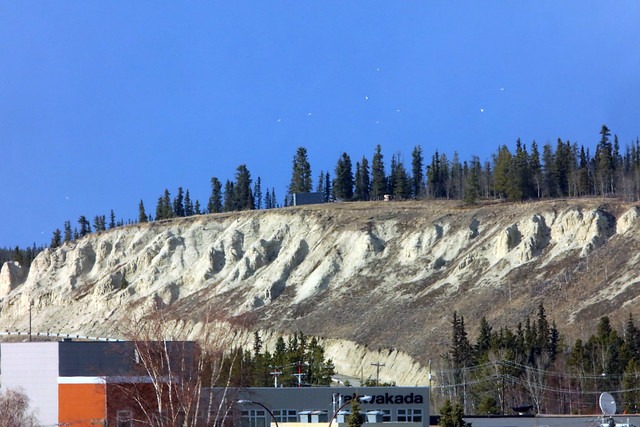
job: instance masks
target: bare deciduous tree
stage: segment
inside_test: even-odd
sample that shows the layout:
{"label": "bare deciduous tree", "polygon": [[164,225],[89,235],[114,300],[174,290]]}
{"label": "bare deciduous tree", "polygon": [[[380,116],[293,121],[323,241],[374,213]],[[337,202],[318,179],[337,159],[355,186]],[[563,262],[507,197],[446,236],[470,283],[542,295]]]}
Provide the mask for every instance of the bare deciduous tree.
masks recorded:
{"label": "bare deciduous tree", "polygon": [[[243,345],[248,335],[242,333],[242,328],[236,328],[225,319],[208,316],[203,323],[198,341],[173,341],[172,337],[175,332],[175,322],[165,319],[160,311],[152,316],[133,321],[121,331],[126,339],[133,344],[134,371],[116,379],[111,385],[117,398],[111,400],[113,405],[125,409],[128,404],[133,421],[152,426],[221,426],[230,418],[238,390],[232,387],[232,363],[228,365],[223,364],[225,350]],[[117,413],[117,408],[113,407],[112,415]],[[213,389],[214,384],[224,386]],[[238,357],[236,351],[230,357]]]}
{"label": "bare deciduous tree", "polygon": [[20,389],[2,389],[0,392],[0,427],[27,426],[33,426],[37,423],[37,419],[29,409],[29,397]]}

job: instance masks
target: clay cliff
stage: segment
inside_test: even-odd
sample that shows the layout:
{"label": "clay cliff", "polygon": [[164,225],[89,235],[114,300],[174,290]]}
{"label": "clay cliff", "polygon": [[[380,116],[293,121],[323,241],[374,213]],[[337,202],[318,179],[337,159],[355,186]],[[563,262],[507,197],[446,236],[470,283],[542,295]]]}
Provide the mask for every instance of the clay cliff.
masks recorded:
{"label": "clay cliff", "polygon": [[324,338],[327,351],[342,374],[376,376],[372,362],[386,363],[380,378],[403,384],[427,384],[426,363],[446,351],[450,332],[450,319],[454,309],[464,316],[470,336],[474,338],[478,319],[484,315],[493,325],[514,325],[544,302],[549,316],[571,340],[592,333],[598,316],[609,315],[618,328],[631,311],[638,316],[639,278],[640,209],[633,204],[601,199],[586,199],[514,204],[498,203],[466,208],[457,202],[377,202],[332,204],[259,211],[207,215],[126,226],[94,234],[40,254],[29,268],[6,262],[0,273],[0,330],[27,330],[29,306],[33,302],[33,330],[116,337],[123,319],[139,317],[160,309],[176,320],[176,335],[196,339],[205,312],[214,310],[243,321],[248,330],[260,329],[269,342],[279,335],[299,331]]}

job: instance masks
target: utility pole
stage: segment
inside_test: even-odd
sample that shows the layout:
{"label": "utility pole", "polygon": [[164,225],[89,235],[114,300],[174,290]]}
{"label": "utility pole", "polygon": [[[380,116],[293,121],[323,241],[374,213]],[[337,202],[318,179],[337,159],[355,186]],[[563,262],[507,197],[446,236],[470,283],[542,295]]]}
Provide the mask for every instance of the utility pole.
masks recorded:
{"label": "utility pole", "polygon": [[277,380],[278,376],[282,374],[282,372],[277,370],[280,367],[271,367],[275,370],[269,374],[274,375],[274,387],[277,388],[278,386],[278,382]]}
{"label": "utility pole", "polygon": [[296,374],[292,374],[298,378],[298,386],[300,389],[301,385],[301,377],[305,374],[302,374],[301,370],[302,362],[299,361],[298,364],[298,373]]}
{"label": "utility pole", "polygon": [[29,340],[31,343],[32,339],[32,309],[33,301],[30,301],[29,304]]}
{"label": "utility pole", "polygon": [[381,366],[385,366],[385,364],[375,363],[371,363],[371,365],[376,366],[377,370],[376,377],[376,387],[380,386],[379,385],[379,374],[380,368]]}

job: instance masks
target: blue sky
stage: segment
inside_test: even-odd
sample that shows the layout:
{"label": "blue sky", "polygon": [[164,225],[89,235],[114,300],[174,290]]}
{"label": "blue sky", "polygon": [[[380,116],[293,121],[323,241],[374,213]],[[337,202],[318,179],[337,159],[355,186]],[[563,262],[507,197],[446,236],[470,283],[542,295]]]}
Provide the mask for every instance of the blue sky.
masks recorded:
{"label": "blue sky", "polygon": [[143,199],[148,212],[154,213],[157,198],[166,187],[174,194],[180,185],[206,205],[210,178],[231,179],[237,166],[242,163],[282,200],[290,177],[292,159],[298,145],[308,149],[314,181],[321,170],[333,170],[340,154],[347,151],[354,163],[365,154],[370,160],[376,144],[381,144],[388,167],[392,154],[399,151],[408,165],[414,145],[421,144],[427,161],[436,149],[451,156],[455,149],[465,161],[475,154],[485,161],[502,143],[512,147],[518,137],[528,145],[535,139],[540,145],[562,138],[594,148],[601,125],[606,123],[625,145],[639,136],[640,107],[640,3],[636,1],[597,2],[587,1],[372,1],[92,1],[0,1],[0,224],[0,247],[49,243],[52,231],[83,215],[90,218],[114,210],[118,218],[137,218],[138,202]]}

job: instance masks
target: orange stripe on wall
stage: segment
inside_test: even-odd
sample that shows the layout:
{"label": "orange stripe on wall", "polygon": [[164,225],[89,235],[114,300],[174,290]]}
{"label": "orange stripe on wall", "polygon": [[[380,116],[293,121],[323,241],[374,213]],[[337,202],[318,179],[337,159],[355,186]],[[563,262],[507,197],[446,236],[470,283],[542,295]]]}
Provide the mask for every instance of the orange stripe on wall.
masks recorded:
{"label": "orange stripe on wall", "polygon": [[106,396],[104,384],[58,384],[58,395],[59,409],[58,413],[59,423],[64,423],[73,426],[92,426],[92,421],[100,421],[106,418]]}

